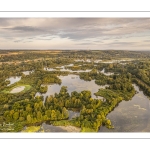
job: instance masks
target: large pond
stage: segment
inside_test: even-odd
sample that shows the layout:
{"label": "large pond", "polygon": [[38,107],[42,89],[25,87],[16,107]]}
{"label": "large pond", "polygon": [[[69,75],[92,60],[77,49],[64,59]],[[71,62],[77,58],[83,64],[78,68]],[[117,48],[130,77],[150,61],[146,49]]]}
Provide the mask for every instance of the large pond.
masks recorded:
{"label": "large pond", "polygon": [[[144,95],[142,91],[140,91],[138,86],[134,85],[133,85],[135,89],[137,92],[130,101],[122,101],[112,112],[107,115],[107,118],[111,120],[112,124],[114,127],[114,129],[107,129],[106,127],[102,126],[99,131],[100,132],[150,132],[150,100]],[[43,123],[41,127],[44,131],[45,132],[79,132],[80,130],[79,128],[73,127],[72,126],[64,127],[60,126],[56,127],[52,125],[49,125],[45,123]],[[79,116],[79,112],[77,112],[69,111],[69,119]]]}
{"label": "large pond", "polygon": [[[68,92],[70,95],[71,93],[71,92],[75,91],[80,92],[86,90],[92,91],[91,92],[92,98],[95,98],[96,99],[100,97],[97,97],[93,94],[96,93],[100,88],[104,88],[109,85],[101,86],[97,85],[94,80],[89,81],[85,81],[80,79],[79,75],[73,75],[71,74],[67,76],[58,76],[62,81],[61,85],[56,84],[50,85],[48,85],[48,89],[46,93],[44,94],[42,94],[44,97],[44,101],[47,95],[48,96],[56,94],[54,93],[59,93],[62,86],[67,86]],[[41,95],[39,92],[34,96],[39,96]]]}
{"label": "large pond", "polygon": [[107,128],[102,126],[99,131],[100,132],[150,132],[150,100],[144,95],[142,91],[140,91],[138,86],[134,85],[134,87],[138,93],[134,95],[134,97],[129,101],[122,101],[112,112],[107,115],[107,118],[110,119],[114,127],[114,129],[107,129]]}
{"label": "large pond", "polygon": [[13,76],[15,77],[11,77],[5,80],[9,80],[10,82],[11,83],[6,86],[9,86],[19,81],[20,79],[21,81],[21,76]]}

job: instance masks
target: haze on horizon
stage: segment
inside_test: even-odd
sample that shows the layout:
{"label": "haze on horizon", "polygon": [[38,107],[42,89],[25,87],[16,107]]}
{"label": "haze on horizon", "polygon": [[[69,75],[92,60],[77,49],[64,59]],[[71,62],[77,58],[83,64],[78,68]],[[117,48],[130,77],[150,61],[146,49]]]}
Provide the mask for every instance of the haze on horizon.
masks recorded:
{"label": "haze on horizon", "polygon": [[0,49],[89,49],[97,49],[101,50],[105,49],[126,50],[150,50],[150,18],[0,18]]}

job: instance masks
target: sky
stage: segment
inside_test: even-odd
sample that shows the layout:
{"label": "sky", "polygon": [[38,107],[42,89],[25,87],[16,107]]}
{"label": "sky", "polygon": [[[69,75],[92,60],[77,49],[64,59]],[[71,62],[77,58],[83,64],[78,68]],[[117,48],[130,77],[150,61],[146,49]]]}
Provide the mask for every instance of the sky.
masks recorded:
{"label": "sky", "polygon": [[150,18],[0,18],[0,49],[65,49],[70,49],[99,50],[111,49],[116,50],[150,50]]}

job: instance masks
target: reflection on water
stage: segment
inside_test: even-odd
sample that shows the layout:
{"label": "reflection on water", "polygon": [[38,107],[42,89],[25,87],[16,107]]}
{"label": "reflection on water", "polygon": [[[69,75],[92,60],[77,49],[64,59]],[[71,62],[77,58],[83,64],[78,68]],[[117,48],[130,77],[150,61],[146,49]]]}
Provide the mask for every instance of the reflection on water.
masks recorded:
{"label": "reflection on water", "polygon": [[[69,75],[67,76],[58,76],[62,81],[61,85],[56,84],[50,85],[48,85],[48,89],[46,93],[44,94],[42,94],[44,97],[44,101],[47,96],[54,95],[55,93],[59,93],[62,86],[67,86],[68,93],[71,94],[71,92],[75,91],[80,92],[86,90],[92,91],[91,92],[92,98],[95,98],[96,99],[100,97],[97,97],[93,94],[96,93],[100,88],[104,88],[108,85],[102,86],[100,86],[94,83],[96,82],[93,80],[89,81],[85,81],[80,79],[79,75]],[[38,91],[38,95],[36,94],[35,96],[41,95]]]}
{"label": "reflection on water", "polygon": [[142,91],[139,91],[139,90],[138,86],[134,85],[135,88],[138,93],[134,95],[134,97],[129,101],[122,101],[119,105],[119,106],[114,109],[111,113],[107,115],[107,119],[108,117],[112,122],[115,128],[113,129],[108,129],[105,127],[101,127],[99,131],[100,132],[149,132],[150,130],[150,100],[144,95]]}
{"label": "reflection on water", "polygon": [[13,76],[15,77],[11,77],[5,80],[9,80],[10,82],[11,83],[6,86],[9,86],[15,83],[15,82],[19,82],[17,81],[21,80],[21,76]]}

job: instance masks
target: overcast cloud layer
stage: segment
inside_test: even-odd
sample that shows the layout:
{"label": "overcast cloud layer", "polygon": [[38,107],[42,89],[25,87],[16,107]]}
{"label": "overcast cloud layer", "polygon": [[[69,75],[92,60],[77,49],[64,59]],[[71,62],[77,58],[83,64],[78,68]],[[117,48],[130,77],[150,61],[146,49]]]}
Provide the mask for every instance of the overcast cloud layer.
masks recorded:
{"label": "overcast cloud layer", "polygon": [[105,49],[128,50],[150,50],[150,18],[41,18],[43,19],[37,18],[10,18],[4,19],[6,18],[0,18],[0,49],[60,49],[98,49],[100,50]]}

